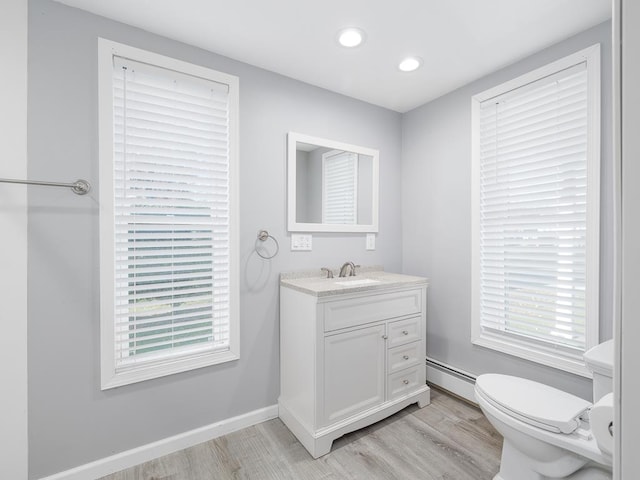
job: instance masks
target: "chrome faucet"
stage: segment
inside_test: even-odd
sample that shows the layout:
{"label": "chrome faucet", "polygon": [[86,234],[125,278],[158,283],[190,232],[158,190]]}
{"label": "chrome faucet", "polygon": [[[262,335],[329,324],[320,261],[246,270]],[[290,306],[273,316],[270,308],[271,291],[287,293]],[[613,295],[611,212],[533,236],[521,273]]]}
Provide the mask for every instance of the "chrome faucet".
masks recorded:
{"label": "chrome faucet", "polygon": [[352,262],[348,261],[350,262],[345,262],[340,269],[339,276],[340,277],[346,277],[347,275],[347,270],[349,270],[349,275],[347,276],[356,276],[356,265]]}

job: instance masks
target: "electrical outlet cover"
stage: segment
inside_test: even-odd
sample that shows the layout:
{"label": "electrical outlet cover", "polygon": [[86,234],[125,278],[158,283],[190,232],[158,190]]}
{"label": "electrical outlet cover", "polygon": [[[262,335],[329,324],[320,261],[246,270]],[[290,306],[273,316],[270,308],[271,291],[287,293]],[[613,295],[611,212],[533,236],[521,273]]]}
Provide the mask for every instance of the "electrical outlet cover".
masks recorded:
{"label": "electrical outlet cover", "polygon": [[375,234],[369,232],[366,236],[366,250],[375,250]]}
{"label": "electrical outlet cover", "polygon": [[291,251],[312,251],[312,234],[292,234],[291,239]]}

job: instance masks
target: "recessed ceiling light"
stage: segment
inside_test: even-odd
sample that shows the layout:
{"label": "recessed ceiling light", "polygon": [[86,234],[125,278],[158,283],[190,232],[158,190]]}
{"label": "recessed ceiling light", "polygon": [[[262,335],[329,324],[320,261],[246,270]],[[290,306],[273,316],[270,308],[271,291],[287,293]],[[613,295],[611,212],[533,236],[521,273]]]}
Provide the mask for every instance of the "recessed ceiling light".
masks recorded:
{"label": "recessed ceiling light", "polygon": [[417,69],[421,66],[422,62],[419,57],[407,57],[400,62],[398,66],[399,69],[404,72],[409,72],[413,71]]}
{"label": "recessed ceiling light", "polygon": [[363,43],[365,37],[364,33],[361,29],[350,27],[351,28],[346,28],[340,31],[338,35],[338,42],[343,46],[349,48],[355,47]]}

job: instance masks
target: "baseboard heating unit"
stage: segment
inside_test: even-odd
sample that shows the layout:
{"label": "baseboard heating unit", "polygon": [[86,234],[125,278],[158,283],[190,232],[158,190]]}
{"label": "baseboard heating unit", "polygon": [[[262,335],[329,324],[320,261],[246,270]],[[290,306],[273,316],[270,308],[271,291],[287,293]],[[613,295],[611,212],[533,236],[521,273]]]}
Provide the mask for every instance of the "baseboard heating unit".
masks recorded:
{"label": "baseboard heating unit", "polygon": [[476,376],[440,361],[426,356],[427,378],[427,383],[433,384],[451,392],[471,402],[476,403],[474,396],[474,388]]}

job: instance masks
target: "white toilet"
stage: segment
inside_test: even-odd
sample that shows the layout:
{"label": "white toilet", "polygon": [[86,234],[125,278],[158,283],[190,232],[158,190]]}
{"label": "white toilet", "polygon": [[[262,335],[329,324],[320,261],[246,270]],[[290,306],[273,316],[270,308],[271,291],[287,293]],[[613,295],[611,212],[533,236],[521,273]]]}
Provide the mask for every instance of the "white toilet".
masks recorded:
{"label": "white toilet", "polygon": [[[584,480],[607,480],[612,478],[611,467],[611,450],[612,442],[609,429],[609,411],[612,421],[612,394],[613,350],[612,340],[593,348],[584,354],[585,362],[594,373],[593,384],[595,408],[590,402],[552,387],[518,377],[495,374],[480,375],[476,381],[475,396],[483,412],[491,423],[503,435],[504,440],[500,470],[493,480],[536,480],[559,479]],[[598,418],[598,428],[591,428],[588,418],[593,406],[600,418],[605,411],[607,428],[602,428],[603,419]]]}

